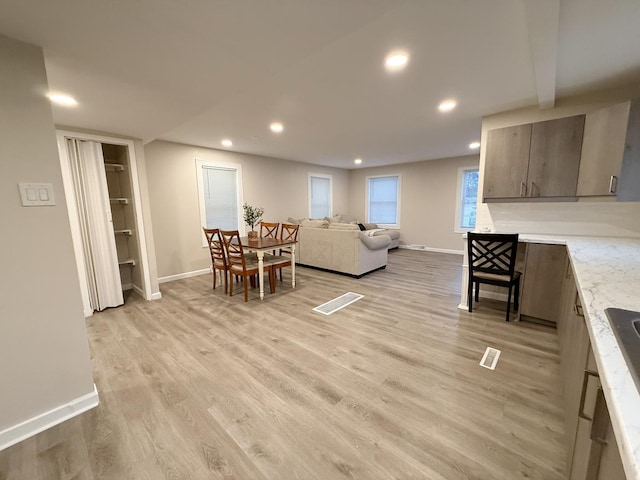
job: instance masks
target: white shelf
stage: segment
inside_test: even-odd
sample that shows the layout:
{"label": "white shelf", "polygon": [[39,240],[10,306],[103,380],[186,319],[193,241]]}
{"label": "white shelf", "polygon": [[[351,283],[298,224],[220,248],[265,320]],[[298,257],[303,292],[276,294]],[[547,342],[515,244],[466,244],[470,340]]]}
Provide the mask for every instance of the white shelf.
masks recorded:
{"label": "white shelf", "polygon": [[112,163],[105,163],[104,166],[106,170],[113,171],[122,171],[124,170],[124,166],[122,164]]}
{"label": "white shelf", "polygon": [[122,230],[114,230],[114,234],[118,235],[122,235],[131,236],[132,234],[132,230],[130,229],[124,229]]}
{"label": "white shelf", "polygon": [[127,198],[122,197],[120,198],[110,198],[110,203],[113,204],[118,204],[125,205],[129,203],[129,199]]}
{"label": "white shelf", "polygon": [[119,261],[119,265],[121,266],[126,265],[135,266],[136,264],[135,260],[131,259],[126,259],[128,260]]}

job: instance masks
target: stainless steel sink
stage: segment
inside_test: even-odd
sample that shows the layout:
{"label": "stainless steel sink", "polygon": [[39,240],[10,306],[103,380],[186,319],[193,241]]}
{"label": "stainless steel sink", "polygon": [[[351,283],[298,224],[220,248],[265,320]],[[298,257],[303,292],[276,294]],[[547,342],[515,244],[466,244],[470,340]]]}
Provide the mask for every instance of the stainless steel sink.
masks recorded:
{"label": "stainless steel sink", "polygon": [[618,342],[620,348],[624,356],[637,388],[640,390],[640,312],[626,310],[614,308],[609,308],[604,310],[609,320]]}

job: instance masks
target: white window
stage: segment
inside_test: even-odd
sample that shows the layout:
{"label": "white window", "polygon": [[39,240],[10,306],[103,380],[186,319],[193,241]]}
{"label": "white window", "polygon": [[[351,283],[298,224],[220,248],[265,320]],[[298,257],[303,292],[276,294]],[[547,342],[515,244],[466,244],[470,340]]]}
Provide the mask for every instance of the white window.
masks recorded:
{"label": "white window", "polygon": [[[240,230],[240,234],[244,234],[244,224],[242,220],[242,175],[240,165],[224,164],[196,159],[196,166],[201,222],[202,226],[209,228],[218,228],[222,230]],[[203,234],[203,247],[207,245]]]}
{"label": "white window", "polygon": [[400,209],[400,194],[401,180],[400,175],[383,176],[367,177],[367,218],[369,223],[375,223],[387,227],[400,227],[400,221],[399,215]]}
{"label": "white window", "polygon": [[332,214],[332,175],[314,174],[309,174],[309,218],[317,218],[330,217]]}
{"label": "white window", "polygon": [[458,172],[458,181],[456,205],[456,210],[455,231],[460,232],[469,231],[475,229],[479,172],[477,168],[461,168]]}

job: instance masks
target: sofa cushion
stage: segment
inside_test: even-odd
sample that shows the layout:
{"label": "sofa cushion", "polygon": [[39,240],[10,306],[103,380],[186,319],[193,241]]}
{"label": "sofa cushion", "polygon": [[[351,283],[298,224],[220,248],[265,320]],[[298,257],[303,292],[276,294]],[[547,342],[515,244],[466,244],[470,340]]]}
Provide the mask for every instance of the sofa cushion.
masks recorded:
{"label": "sofa cushion", "polygon": [[329,229],[333,229],[352,230],[358,230],[358,225],[354,224],[346,223],[338,223],[334,222],[329,224]]}
{"label": "sofa cushion", "polygon": [[365,223],[363,224],[366,230],[378,229],[378,225],[374,223]]}
{"label": "sofa cushion", "polygon": [[300,222],[300,226],[303,227],[322,228],[326,228],[329,226],[329,222],[323,219],[305,219]]}

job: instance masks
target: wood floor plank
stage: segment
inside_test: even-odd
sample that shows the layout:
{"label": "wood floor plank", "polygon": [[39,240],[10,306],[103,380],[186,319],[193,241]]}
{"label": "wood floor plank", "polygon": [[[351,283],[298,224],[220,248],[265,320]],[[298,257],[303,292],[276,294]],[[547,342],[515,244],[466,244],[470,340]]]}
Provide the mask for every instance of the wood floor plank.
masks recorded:
{"label": "wood floor plank", "polygon": [[[259,301],[258,289],[251,289],[247,304],[240,295],[225,296],[222,288],[212,290],[209,274],[163,284],[161,301],[147,302],[129,293],[124,306],[93,315],[87,322],[94,376],[102,403],[91,411],[0,452],[0,480],[85,479],[350,479],[509,480],[521,478],[552,480],[563,478],[564,466],[562,403],[556,331],[546,326],[504,321],[504,303],[482,299],[473,315],[459,309],[461,256],[399,250],[390,253],[388,267],[359,279],[298,267],[296,289],[286,281],[277,283],[277,293]],[[311,309],[349,291],[365,295],[361,300],[327,317]],[[495,371],[484,370],[478,364],[487,345],[503,351]]]}

